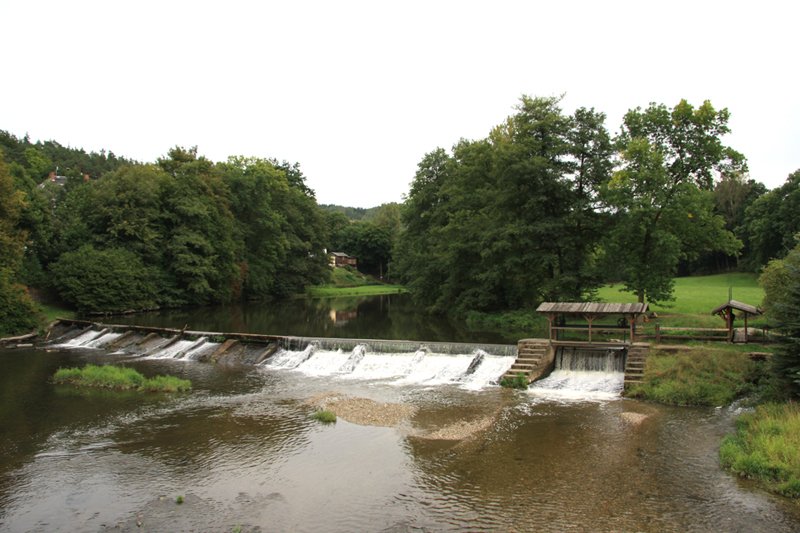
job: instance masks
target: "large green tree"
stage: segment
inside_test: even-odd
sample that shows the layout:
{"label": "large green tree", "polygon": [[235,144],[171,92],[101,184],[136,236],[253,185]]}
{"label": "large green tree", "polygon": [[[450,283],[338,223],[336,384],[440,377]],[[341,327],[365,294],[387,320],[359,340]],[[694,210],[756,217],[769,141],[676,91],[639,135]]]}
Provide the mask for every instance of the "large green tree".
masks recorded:
{"label": "large green tree", "polygon": [[745,163],[742,155],[723,144],[721,139],[728,131],[729,112],[725,109],[716,111],[708,100],[696,108],[683,100],[671,110],[662,105],[652,104],[646,109],[637,108],[625,114],[622,130],[617,140],[621,153],[620,167],[609,182],[604,198],[615,214],[616,226],[609,232],[606,248],[606,256],[612,266],[611,273],[624,283],[625,289],[635,293],[639,301],[657,302],[671,300],[673,281],[680,259],[695,259],[702,251],[717,250],[730,254],[735,253],[742,244],[726,229],[722,217],[713,214],[712,188],[715,172],[733,173],[742,169]]}
{"label": "large green tree", "polygon": [[22,285],[17,282],[18,272],[23,258],[26,233],[19,226],[20,218],[26,206],[25,194],[14,187],[13,180],[4,161],[2,151],[0,151],[0,335],[15,333],[33,328],[36,323],[36,308]]}
{"label": "large green tree", "polygon": [[580,109],[572,117],[561,112],[559,98],[522,98],[515,113],[482,140],[462,140],[454,146],[451,156],[441,149],[426,155],[421,162],[403,211],[404,228],[394,254],[395,269],[421,302],[435,311],[495,310],[530,306],[545,298],[582,298],[599,282],[593,262],[604,214],[598,212],[599,188],[607,180],[610,169],[611,142],[603,124],[605,116],[592,110]]}

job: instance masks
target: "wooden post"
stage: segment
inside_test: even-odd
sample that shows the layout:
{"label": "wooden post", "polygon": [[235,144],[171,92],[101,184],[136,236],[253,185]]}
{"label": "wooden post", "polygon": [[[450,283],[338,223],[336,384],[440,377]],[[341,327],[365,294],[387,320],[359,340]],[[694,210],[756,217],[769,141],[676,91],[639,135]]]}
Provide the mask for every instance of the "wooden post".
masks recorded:
{"label": "wooden post", "polygon": [[745,312],[744,319],[744,331],[745,329],[744,338],[744,343],[747,344],[748,342],[748,313]]}
{"label": "wooden post", "polygon": [[635,335],[635,327],[636,315],[630,315],[628,319],[629,320],[630,334],[630,343],[633,344]]}
{"label": "wooden post", "polygon": [[661,336],[660,323],[656,323],[655,327],[656,337],[656,343],[659,344],[661,343]]}
{"label": "wooden post", "polygon": [[588,324],[588,342],[591,343],[592,341],[592,329],[593,317],[590,315],[584,315],[584,318],[587,320]]}

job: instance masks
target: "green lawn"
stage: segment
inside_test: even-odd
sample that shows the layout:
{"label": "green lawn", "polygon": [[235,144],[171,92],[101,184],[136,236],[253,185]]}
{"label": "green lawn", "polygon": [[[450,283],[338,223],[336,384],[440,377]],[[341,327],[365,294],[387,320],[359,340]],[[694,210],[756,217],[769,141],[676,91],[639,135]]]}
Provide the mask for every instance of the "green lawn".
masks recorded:
{"label": "green lawn", "polygon": [[337,267],[332,269],[330,283],[306,288],[306,294],[313,297],[335,297],[358,296],[366,296],[401,293],[407,291],[403,286],[387,284],[373,277],[365,275],[351,267]]}
{"label": "green lawn", "polygon": [[[763,290],[758,286],[756,274],[748,273],[729,273],[706,276],[697,276],[676,278],[674,290],[675,301],[662,305],[651,305],[650,309],[660,314],[709,314],[716,307],[728,301],[728,291],[731,286],[733,299],[756,306],[760,305],[764,295]],[[620,291],[622,285],[617,284],[602,287],[598,292],[598,297],[601,301],[612,302],[637,302],[636,295],[631,293]]]}
{"label": "green lawn", "polygon": [[356,296],[367,296],[389,294],[394,294],[406,292],[406,288],[401,285],[396,285],[383,284],[379,285],[373,285],[353,287],[338,287],[329,285],[312,287],[307,289],[307,294],[313,297],[333,297]]}

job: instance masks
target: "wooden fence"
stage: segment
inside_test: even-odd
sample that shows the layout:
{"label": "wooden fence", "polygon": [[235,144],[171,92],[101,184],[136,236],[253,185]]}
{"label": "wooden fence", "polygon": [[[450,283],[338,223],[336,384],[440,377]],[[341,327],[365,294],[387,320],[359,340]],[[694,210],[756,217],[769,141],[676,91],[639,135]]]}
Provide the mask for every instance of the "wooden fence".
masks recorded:
{"label": "wooden fence", "polygon": [[767,342],[772,342],[771,335],[768,330],[760,328],[748,328],[747,337],[740,340],[734,333],[732,338],[731,332],[726,328],[706,328],[684,327],[667,327],[655,323],[654,334],[648,334],[640,335],[641,337],[654,338],[657,343],[661,343],[663,339],[672,340],[695,340],[733,342],[745,342],[754,341],[762,343]]}

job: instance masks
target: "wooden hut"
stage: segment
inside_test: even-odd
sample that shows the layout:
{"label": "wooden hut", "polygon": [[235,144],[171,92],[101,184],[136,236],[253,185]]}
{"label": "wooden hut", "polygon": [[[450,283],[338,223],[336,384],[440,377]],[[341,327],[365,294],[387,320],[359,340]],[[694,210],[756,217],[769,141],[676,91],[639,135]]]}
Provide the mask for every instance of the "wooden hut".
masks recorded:
{"label": "wooden hut", "polygon": [[[638,318],[647,311],[648,307],[647,303],[611,303],[589,302],[544,302],[537,308],[537,312],[544,314],[548,319],[549,327],[549,338],[551,342],[560,342],[560,334],[572,331],[587,332],[588,340],[584,341],[570,341],[597,344],[593,339],[593,333],[618,332],[629,335],[629,342],[635,342],[636,324]],[[612,322],[608,323],[607,317],[611,317]]]}
{"label": "wooden hut", "polygon": [[717,315],[725,320],[728,331],[728,342],[734,342],[734,322],[736,318],[744,316],[744,342],[748,343],[748,317],[761,315],[763,313],[756,307],[731,299],[726,303],[719,306],[712,311],[712,315]]}

